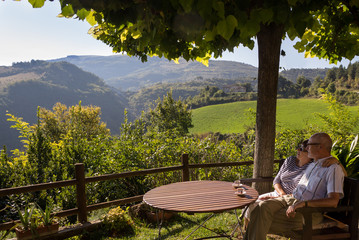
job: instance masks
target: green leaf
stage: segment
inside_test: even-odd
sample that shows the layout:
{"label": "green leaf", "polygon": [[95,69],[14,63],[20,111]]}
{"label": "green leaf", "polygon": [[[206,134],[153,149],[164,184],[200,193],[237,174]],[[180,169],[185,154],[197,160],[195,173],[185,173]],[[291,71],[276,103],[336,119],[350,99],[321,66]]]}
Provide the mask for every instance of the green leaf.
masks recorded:
{"label": "green leaf", "polygon": [[213,7],[212,5],[213,9],[215,9],[217,12],[219,17],[224,19],[225,17],[225,12],[224,3],[220,1],[216,1],[218,2],[213,2]]}
{"label": "green leaf", "polygon": [[260,30],[260,24],[258,22],[251,20],[246,22],[248,23],[246,24],[244,30],[245,28],[245,31],[249,38],[250,37],[255,36]]}
{"label": "green leaf", "polygon": [[205,40],[208,41],[212,41],[214,40],[217,33],[217,30],[215,26],[212,30],[213,31],[206,31],[205,34]]}
{"label": "green leaf", "polygon": [[232,15],[230,15],[226,17],[226,21],[230,28],[233,28],[233,30],[238,26],[238,22],[236,18]]}
{"label": "green leaf", "polygon": [[62,8],[62,12],[61,14],[67,18],[69,18],[73,16],[75,14],[73,9],[71,5],[66,5],[66,6]]}
{"label": "green leaf", "polygon": [[259,15],[261,19],[259,20],[262,22],[266,23],[270,21],[273,17],[273,11],[270,9],[262,9],[259,11]]}
{"label": "green leaf", "polygon": [[227,24],[225,20],[222,20],[218,22],[217,26],[217,30],[218,34],[222,36],[223,38],[227,39],[227,34],[228,36],[227,29]]}
{"label": "green leaf", "polygon": [[137,39],[141,37],[142,35],[140,30],[137,30],[131,33],[132,38]]}
{"label": "green leaf", "polygon": [[217,27],[217,31],[219,35],[220,35],[227,40],[229,40],[233,34],[234,30],[238,25],[237,19],[232,15],[230,15],[226,17],[226,19],[219,22],[218,21]]}
{"label": "green leaf", "polygon": [[183,8],[186,13],[187,11],[187,13],[191,11],[192,10],[193,0],[179,0],[179,2]]}
{"label": "green leaf", "polygon": [[210,16],[212,12],[212,5],[209,0],[199,0],[196,7],[198,10],[198,11],[203,18],[207,18],[210,17]]}
{"label": "green leaf", "polygon": [[94,26],[97,22],[94,15],[95,12],[93,11],[89,11],[91,12],[87,15],[86,20],[91,26]]}
{"label": "green leaf", "polygon": [[79,10],[78,9],[76,15],[80,18],[78,19],[84,20],[90,13],[91,12],[83,8]]}
{"label": "green leaf", "polygon": [[28,1],[33,7],[34,8],[40,8],[44,6],[44,4],[45,0],[28,0]]}
{"label": "green leaf", "polygon": [[305,51],[305,47],[302,41],[298,41],[297,43],[293,45],[294,48],[298,50],[298,52],[304,52]]}

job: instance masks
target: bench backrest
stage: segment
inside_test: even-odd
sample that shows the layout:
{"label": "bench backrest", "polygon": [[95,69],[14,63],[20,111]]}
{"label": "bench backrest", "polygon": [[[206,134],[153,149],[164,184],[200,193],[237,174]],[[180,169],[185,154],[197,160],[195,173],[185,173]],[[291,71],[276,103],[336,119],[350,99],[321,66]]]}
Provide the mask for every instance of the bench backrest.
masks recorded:
{"label": "bench backrest", "polygon": [[352,224],[358,225],[359,205],[359,180],[347,177],[345,177],[344,182],[344,196],[340,201],[337,207],[342,206],[351,206],[355,209],[353,211],[339,212],[341,213],[335,212],[329,213],[327,214],[331,216],[338,220],[349,225],[349,226],[353,226]]}

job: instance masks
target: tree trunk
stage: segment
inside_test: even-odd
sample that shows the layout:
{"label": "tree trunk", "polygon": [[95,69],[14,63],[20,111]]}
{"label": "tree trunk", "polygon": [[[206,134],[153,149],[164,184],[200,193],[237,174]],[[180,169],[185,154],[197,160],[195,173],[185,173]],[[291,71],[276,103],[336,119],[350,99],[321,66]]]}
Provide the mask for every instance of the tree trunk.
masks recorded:
{"label": "tree trunk", "polygon": [[[276,113],[277,91],[281,42],[283,34],[283,26],[272,23],[268,25],[261,25],[260,31],[257,35],[259,64],[258,67],[258,94],[256,118],[256,134],[255,143],[254,166],[253,178],[264,177],[272,177],[273,175],[274,152],[275,146],[275,133]],[[258,183],[254,183],[253,185],[259,193],[262,193],[271,191],[272,182]]]}

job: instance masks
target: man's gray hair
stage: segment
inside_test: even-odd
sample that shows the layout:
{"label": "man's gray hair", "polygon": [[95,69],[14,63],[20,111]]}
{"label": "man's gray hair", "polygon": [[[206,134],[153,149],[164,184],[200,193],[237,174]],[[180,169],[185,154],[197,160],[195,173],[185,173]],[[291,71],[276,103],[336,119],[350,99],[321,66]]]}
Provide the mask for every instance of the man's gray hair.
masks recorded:
{"label": "man's gray hair", "polygon": [[326,133],[322,132],[318,133],[317,133],[311,136],[314,137],[319,138],[321,144],[327,149],[329,153],[331,152],[332,144],[332,140],[330,136]]}

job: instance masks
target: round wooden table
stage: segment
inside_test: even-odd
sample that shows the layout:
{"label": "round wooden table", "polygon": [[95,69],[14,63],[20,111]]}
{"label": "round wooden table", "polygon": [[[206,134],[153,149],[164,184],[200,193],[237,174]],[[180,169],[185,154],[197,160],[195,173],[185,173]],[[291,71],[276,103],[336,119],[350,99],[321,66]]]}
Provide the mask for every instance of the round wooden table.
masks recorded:
{"label": "round wooden table", "polygon": [[236,190],[232,186],[232,182],[216,181],[189,181],[187,182],[179,182],[158,187],[149,191],[144,195],[143,199],[148,205],[161,210],[177,212],[196,213],[219,212],[235,209],[243,208],[253,202],[258,198],[258,192],[250,186],[242,185],[246,192],[243,198],[234,194]]}
{"label": "round wooden table", "polygon": [[[226,237],[231,239],[236,229],[240,224],[237,213],[235,210],[238,223],[230,235],[225,235],[204,227],[204,223],[214,216],[214,214],[230,210],[234,210],[243,208],[253,202],[258,198],[258,192],[251,187],[244,185],[240,186],[245,189],[245,193],[242,197],[235,194],[236,190],[232,185],[232,182],[216,181],[189,181],[187,182],[179,182],[158,187],[151,190],[146,193],[143,198],[144,202],[158,210],[189,213],[213,213],[210,216],[185,238],[186,239],[196,231],[199,227],[203,227],[217,234],[215,237]],[[161,230],[162,220],[159,224],[159,240],[161,237]]]}

